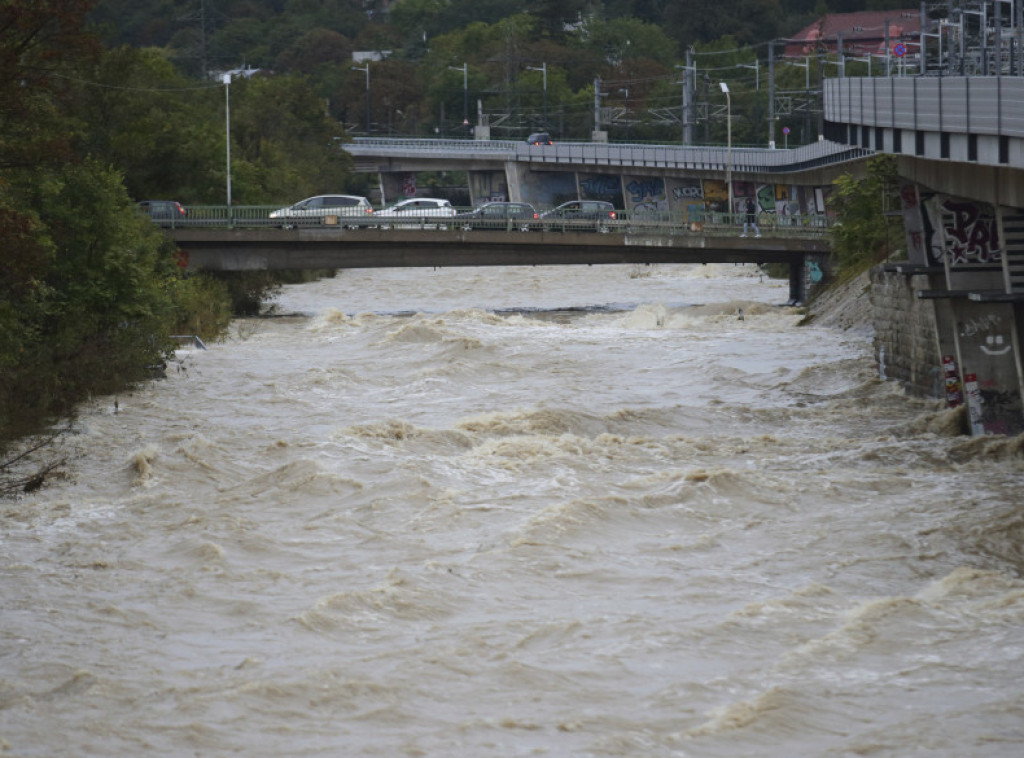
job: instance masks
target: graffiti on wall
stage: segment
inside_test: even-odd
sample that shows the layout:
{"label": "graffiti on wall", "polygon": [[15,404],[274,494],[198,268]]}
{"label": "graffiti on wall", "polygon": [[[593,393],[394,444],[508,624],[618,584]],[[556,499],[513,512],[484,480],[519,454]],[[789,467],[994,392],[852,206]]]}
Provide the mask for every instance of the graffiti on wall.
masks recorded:
{"label": "graffiti on wall", "polygon": [[616,208],[623,208],[623,202],[622,184],[620,175],[598,174],[581,175],[579,179],[581,199],[605,200],[614,204]]}
{"label": "graffiti on wall", "polygon": [[936,198],[931,202],[939,222],[936,226],[941,230],[938,248],[950,265],[959,267],[1000,262],[1002,257],[996,218],[987,205],[953,198]]}
{"label": "graffiti on wall", "polygon": [[647,211],[668,211],[668,200],[666,195],[664,178],[658,177],[650,177],[628,176],[624,178],[626,194],[626,210],[642,212]]}
{"label": "graffiti on wall", "polygon": [[669,195],[671,204],[678,202],[685,203],[689,201],[700,200],[704,200],[704,190],[700,179],[679,179],[671,182]]}

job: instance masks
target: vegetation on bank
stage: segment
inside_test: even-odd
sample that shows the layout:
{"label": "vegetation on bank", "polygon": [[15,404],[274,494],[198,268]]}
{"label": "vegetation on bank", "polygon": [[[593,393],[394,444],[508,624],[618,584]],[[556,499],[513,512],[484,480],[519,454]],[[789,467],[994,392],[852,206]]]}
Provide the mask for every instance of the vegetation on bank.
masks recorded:
{"label": "vegetation on bank", "polygon": [[842,174],[835,182],[829,201],[830,210],[835,213],[836,222],[829,230],[832,255],[835,272],[841,281],[852,278],[878,264],[901,256],[905,243],[903,222],[899,192],[899,179],[895,157],[888,155],[877,155],[868,160],[863,175]]}
{"label": "vegetation on bank", "polygon": [[[0,183],[0,439],[0,477],[12,468],[28,436],[65,425],[79,403],[93,395],[120,393],[151,377],[177,347],[172,335],[189,334],[211,341],[224,332],[233,313],[253,313],[283,279],[260,273],[218,278],[185,272],[175,264],[174,249],[160,230],[136,209],[138,200],[172,198],[191,203],[224,203],[225,184],[223,88],[186,78],[157,51],[126,48],[104,49],[86,23],[94,0],[0,0]],[[234,88],[232,183],[236,203],[272,203],[312,194],[324,187],[359,187],[364,179],[351,179],[347,156],[338,146],[344,130],[324,113],[319,99],[302,80],[284,78],[240,83]]]}

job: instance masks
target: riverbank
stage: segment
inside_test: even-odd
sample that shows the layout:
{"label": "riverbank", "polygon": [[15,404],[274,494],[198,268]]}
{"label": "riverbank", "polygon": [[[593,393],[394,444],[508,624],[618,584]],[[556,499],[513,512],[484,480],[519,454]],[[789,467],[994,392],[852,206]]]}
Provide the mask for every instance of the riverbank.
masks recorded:
{"label": "riverbank", "polygon": [[847,281],[831,287],[814,298],[807,308],[808,319],[819,325],[871,336],[874,331],[872,320],[872,308],[870,300],[870,273],[866,271]]}

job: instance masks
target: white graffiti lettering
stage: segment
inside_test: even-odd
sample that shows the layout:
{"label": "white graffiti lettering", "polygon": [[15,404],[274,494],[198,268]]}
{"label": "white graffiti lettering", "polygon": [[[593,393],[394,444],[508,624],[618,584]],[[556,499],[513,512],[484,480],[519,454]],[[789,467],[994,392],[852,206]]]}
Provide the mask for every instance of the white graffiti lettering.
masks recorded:
{"label": "white graffiti lettering", "polygon": [[980,333],[990,330],[1001,323],[1001,317],[995,314],[990,313],[980,318],[971,320],[960,325],[961,329],[960,336],[964,338],[972,337]]}

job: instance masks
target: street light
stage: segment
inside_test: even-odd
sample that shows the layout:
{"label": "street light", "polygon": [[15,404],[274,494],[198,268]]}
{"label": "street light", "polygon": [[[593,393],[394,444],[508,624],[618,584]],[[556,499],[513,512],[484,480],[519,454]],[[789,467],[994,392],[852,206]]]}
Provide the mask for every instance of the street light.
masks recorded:
{"label": "street light", "polygon": [[547,83],[546,62],[543,62],[541,68],[526,66],[527,70],[540,71],[543,73],[543,115],[545,126],[547,122],[548,102],[547,93]]}
{"label": "street light", "polygon": [[447,67],[451,70],[461,71],[463,72],[464,108],[464,113],[463,126],[468,128],[469,124],[468,117],[468,67],[466,62],[461,67],[451,66]]}
{"label": "street light", "polygon": [[732,165],[731,136],[731,101],[730,92],[728,86],[725,82],[720,82],[720,87],[727,99],[727,168],[726,177],[728,197],[728,211],[730,221],[734,211],[733,206]]}
{"label": "street light", "polygon": [[371,117],[370,94],[370,70],[369,61],[367,61],[364,67],[352,66],[352,70],[365,72],[366,80],[366,102],[365,109],[366,131],[368,136],[370,132]]}
{"label": "street light", "polygon": [[625,94],[625,110],[626,132],[626,140],[629,141],[630,137],[629,103],[629,88],[620,88],[619,92]]}
{"label": "street light", "polygon": [[231,182],[230,132],[230,105],[229,92],[231,77],[231,73],[224,73],[222,80],[225,85],[226,111],[226,174],[227,178],[226,183],[226,193],[227,205],[229,209],[232,203]]}

